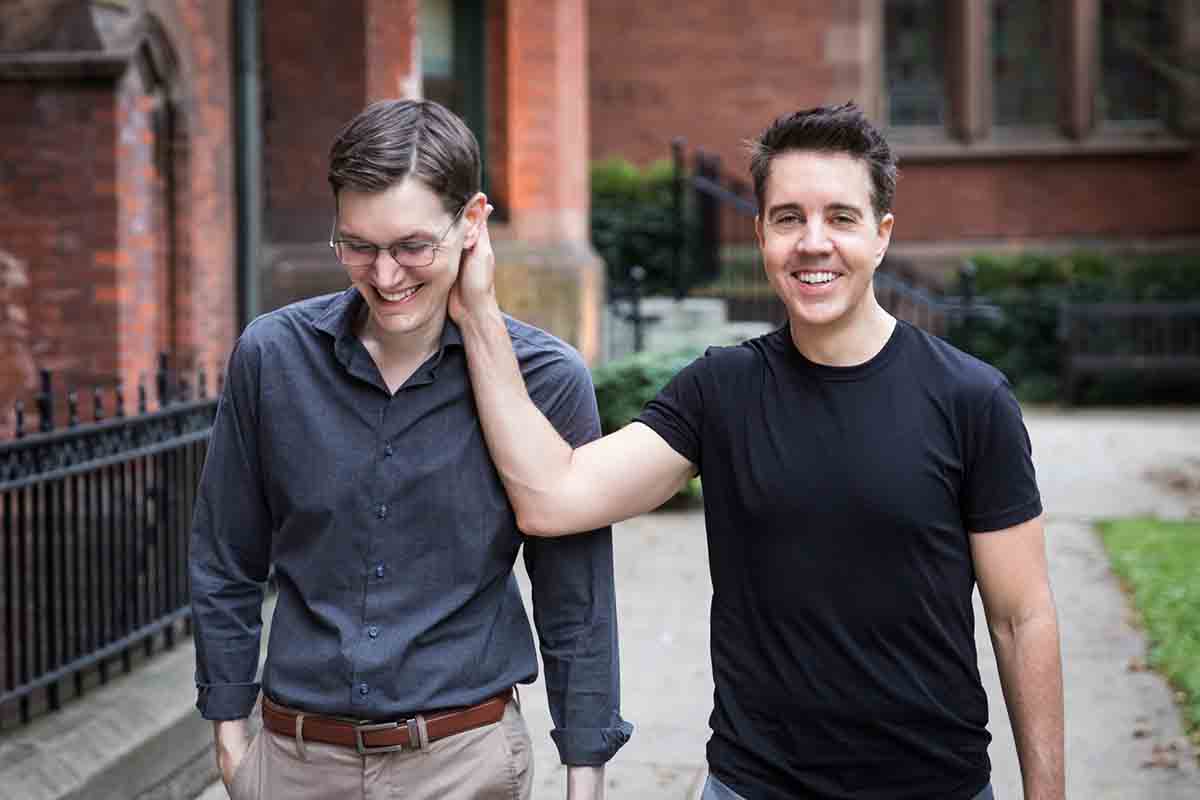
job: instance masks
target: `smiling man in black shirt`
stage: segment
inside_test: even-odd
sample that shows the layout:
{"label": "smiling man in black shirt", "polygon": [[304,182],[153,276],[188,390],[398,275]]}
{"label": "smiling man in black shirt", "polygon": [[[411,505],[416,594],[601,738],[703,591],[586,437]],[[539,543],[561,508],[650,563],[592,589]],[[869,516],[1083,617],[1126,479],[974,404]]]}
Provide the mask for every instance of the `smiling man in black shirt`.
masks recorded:
{"label": "smiling man in black shirt", "polygon": [[[197,500],[192,539],[191,570],[199,710],[215,723],[218,763],[233,800],[529,798],[533,779],[530,742],[513,689],[538,673],[533,640],[512,568],[521,543],[532,587],[555,743],[568,771],[568,798],[600,798],[604,766],[632,732],[620,716],[611,534],[606,527],[570,539],[523,539],[485,446],[475,411],[459,331],[445,314],[463,251],[474,243],[486,214],[476,140],[460,119],[433,102],[390,101],[373,105],[348,124],[332,145],[329,173],[337,208],[330,244],[353,285],[347,291],[298,303],[260,317],[244,330],[231,356]],[[508,318],[504,322],[531,396],[566,440],[580,446],[600,434],[589,372],[575,350],[538,329]],[[256,701],[263,586],[272,564],[278,591],[262,685],[264,731],[248,743],[246,719]]]}
{"label": "smiling man in black shirt", "polygon": [[987,700],[977,668],[971,591],[979,585],[1017,745],[1027,800],[1063,800],[1063,689],[1056,615],[1047,577],[1040,504],[1026,431],[1010,387],[1000,372],[888,314],[876,300],[871,283],[890,241],[897,166],[887,143],[854,105],[797,112],[777,119],[754,143],[751,168],[760,210],[756,224],[766,275],[787,309],[787,326],[737,347],[712,349],[676,376],[631,426],[578,449],[563,441],[527,398],[492,290],[493,265],[485,229],[451,294],[450,313],[459,320],[487,440],[523,530],[548,535],[591,528],[650,510],[668,499],[692,474],[702,475],[713,590],[711,643],[715,692],[706,800],[811,798],[857,800],[971,800],[991,797]]}

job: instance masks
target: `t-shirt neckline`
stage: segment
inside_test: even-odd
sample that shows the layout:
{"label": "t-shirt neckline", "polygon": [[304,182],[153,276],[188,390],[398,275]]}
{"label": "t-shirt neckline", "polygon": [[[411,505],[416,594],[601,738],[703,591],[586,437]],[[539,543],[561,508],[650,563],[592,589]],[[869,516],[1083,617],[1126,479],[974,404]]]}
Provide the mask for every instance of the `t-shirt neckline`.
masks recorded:
{"label": "t-shirt neckline", "polygon": [[796,347],[791,336],[789,323],[785,323],[779,330],[780,344],[789,352],[793,362],[805,372],[825,381],[852,381],[861,380],[877,372],[888,364],[900,349],[902,340],[907,334],[907,323],[897,318],[894,328],[887,341],[879,352],[866,361],[859,364],[848,366],[836,366],[820,364],[812,361],[802,354]]}

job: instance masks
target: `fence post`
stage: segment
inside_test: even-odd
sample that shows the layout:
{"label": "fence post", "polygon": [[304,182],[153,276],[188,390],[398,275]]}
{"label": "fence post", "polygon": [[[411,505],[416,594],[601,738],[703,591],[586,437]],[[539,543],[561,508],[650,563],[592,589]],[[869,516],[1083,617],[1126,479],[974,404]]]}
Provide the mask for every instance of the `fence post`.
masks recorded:
{"label": "fence post", "polygon": [[683,201],[685,162],[685,152],[686,140],[682,137],[675,137],[671,143],[673,171],[672,178],[672,208],[674,219],[674,235],[672,239],[673,265],[675,276],[675,294],[677,300],[682,299],[686,293],[683,263],[683,252],[688,232],[684,218]]}
{"label": "fence post", "polygon": [[[715,280],[719,275],[719,260],[718,251],[720,239],[720,213],[719,202],[713,194],[696,185],[696,203],[698,211],[699,241],[697,260],[703,266],[702,275],[707,280]],[[719,162],[716,156],[698,150],[696,157],[696,175],[714,183],[719,179]]]}
{"label": "fence post", "polygon": [[49,432],[53,430],[54,424],[54,415],[52,387],[52,377],[50,371],[46,369],[40,369],[41,390],[35,399],[39,415],[39,431],[44,432]]}
{"label": "fence post", "polygon": [[964,332],[970,327],[973,316],[976,293],[976,268],[973,261],[969,258],[964,260],[959,270],[960,318],[958,324]]}
{"label": "fence post", "polygon": [[171,397],[169,377],[168,355],[164,352],[160,352],[158,358],[158,369],[156,375],[156,388],[158,404],[160,409],[167,407],[171,401]]}
{"label": "fence post", "polygon": [[643,282],[646,276],[646,271],[641,265],[635,265],[629,271],[631,290],[631,319],[634,329],[634,351],[640,353],[643,349],[643,317],[641,311],[642,289]]}

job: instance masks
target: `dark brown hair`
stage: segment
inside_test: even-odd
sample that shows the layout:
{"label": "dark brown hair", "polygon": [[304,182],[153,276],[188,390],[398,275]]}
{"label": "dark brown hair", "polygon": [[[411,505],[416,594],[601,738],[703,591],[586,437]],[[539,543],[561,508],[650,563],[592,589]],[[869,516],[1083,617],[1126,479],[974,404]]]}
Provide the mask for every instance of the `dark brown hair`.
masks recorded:
{"label": "dark brown hair", "polygon": [[328,178],[336,198],[342,188],[368,192],[383,191],[401,182],[410,175],[421,180],[440,197],[448,213],[457,213],[481,187],[481,173],[479,147],[475,136],[460,118],[440,104],[425,100],[388,100],[373,103],[345,125],[331,145]]}
{"label": "dark brown hair", "polygon": [[871,203],[878,220],[891,210],[898,177],[897,160],[883,136],[870,122],[856,104],[849,102],[838,106],[825,106],[793,112],[779,117],[758,137],[747,144],[751,155],[750,170],[759,207],[763,208],[771,161],[777,156],[794,151],[811,151],[847,154],[866,163],[872,184]]}

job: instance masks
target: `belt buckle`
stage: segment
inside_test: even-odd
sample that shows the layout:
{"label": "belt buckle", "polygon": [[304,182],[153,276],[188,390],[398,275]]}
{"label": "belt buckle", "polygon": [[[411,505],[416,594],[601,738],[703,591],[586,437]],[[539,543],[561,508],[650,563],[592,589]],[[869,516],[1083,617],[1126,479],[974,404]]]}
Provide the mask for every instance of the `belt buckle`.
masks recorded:
{"label": "belt buckle", "polygon": [[[370,723],[358,724],[354,725],[355,748],[358,754],[363,755],[380,754],[401,751],[405,750],[405,745],[400,744],[369,747],[364,744],[363,734],[373,732],[400,728],[407,723],[401,722],[382,722],[380,723]],[[410,731],[410,747],[412,740]]]}

